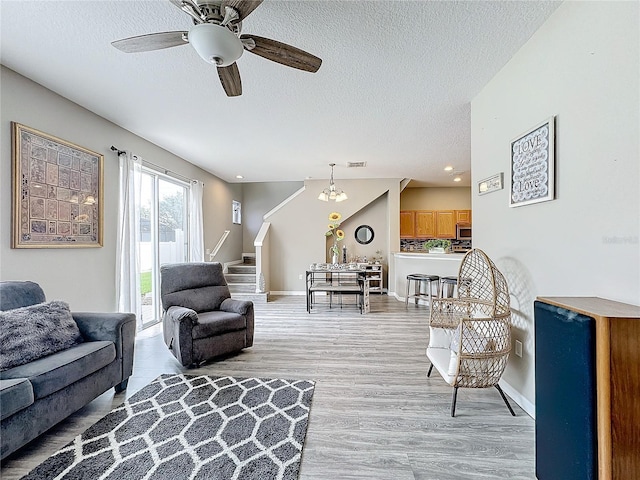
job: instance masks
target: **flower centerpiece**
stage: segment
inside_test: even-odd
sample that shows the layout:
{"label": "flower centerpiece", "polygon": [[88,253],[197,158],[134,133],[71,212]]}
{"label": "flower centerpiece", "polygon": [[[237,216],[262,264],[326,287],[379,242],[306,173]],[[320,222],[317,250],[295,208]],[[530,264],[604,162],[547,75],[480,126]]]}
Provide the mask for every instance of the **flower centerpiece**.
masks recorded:
{"label": "flower centerpiece", "polygon": [[339,229],[340,221],[342,217],[340,213],[336,212],[332,212],[329,216],[329,220],[328,229],[326,233],[325,232],[325,237],[333,237],[333,245],[329,248],[332,255],[332,263],[336,264],[338,261],[340,250],[338,247],[338,242],[344,239],[345,235],[343,230]]}

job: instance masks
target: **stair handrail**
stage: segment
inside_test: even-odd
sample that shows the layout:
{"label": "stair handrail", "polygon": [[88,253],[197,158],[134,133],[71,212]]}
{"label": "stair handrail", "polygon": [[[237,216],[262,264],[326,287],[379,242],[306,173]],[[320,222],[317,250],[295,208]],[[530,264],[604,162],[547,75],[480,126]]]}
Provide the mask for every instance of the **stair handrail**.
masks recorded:
{"label": "stair handrail", "polygon": [[282,208],[296,197],[304,192],[307,187],[303,186],[293,193],[287,198],[263,215],[263,220],[265,220]]}
{"label": "stair handrail", "polygon": [[213,261],[214,258],[220,249],[230,233],[230,230],[225,230],[215,247],[209,254],[209,261]]}
{"label": "stair handrail", "polygon": [[270,246],[270,236],[269,234],[271,222],[264,222],[257,234],[254,244],[256,256],[256,293],[265,293],[269,291],[270,279],[270,256],[269,252]]}

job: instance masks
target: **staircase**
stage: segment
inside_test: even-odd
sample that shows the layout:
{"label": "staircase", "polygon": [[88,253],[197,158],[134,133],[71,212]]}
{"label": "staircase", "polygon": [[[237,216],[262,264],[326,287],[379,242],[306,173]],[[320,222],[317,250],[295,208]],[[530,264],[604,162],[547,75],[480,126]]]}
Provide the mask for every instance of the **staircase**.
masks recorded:
{"label": "staircase", "polygon": [[255,256],[249,255],[243,255],[243,259],[242,263],[228,265],[225,276],[232,298],[246,300],[250,300],[256,303],[266,303],[268,300],[268,293],[256,293],[256,275]]}

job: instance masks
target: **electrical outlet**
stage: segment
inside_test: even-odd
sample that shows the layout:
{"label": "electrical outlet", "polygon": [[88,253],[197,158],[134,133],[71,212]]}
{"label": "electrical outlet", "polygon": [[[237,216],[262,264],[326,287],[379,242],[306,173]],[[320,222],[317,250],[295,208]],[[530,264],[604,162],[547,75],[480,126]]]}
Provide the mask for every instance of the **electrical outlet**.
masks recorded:
{"label": "electrical outlet", "polygon": [[299,280],[302,280],[303,278],[303,274],[299,274]]}
{"label": "electrical outlet", "polygon": [[515,355],[519,357],[522,357],[522,349],[523,345],[521,341],[517,340],[515,340]]}
{"label": "electrical outlet", "polygon": [[206,253],[207,255],[211,253],[211,249],[206,249]]}

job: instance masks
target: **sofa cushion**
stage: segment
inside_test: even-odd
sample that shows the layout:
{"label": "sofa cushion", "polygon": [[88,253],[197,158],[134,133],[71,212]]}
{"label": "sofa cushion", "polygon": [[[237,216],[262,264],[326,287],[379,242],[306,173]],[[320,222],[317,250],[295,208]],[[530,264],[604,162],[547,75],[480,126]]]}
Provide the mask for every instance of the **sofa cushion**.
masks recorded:
{"label": "sofa cushion", "polygon": [[198,314],[198,324],[193,327],[192,338],[195,339],[205,338],[221,334],[222,333],[246,329],[246,318],[236,313],[220,311],[212,311]]}
{"label": "sofa cushion", "polygon": [[9,310],[45,302],[46,298],[43,290],[37,283],[29,281],[2,281],[0,284],[0,310]]}
{"label": "sofa cushion", "polygon": [[167,309],[173,306],[182,306],[193,310],[199,313],[200,312],[211,310],[218,310],[223,301],[230,297],[229,288],[225,285],[212,285],[204,287],[184,290],[164,294],[162,298],[163,307]]}
{"label": "sofa cushion", "polygon": [[22,365],[78,344],[83,341],[77,325],[74,321],[67,303],[59,301],[52,301],[0,312],[0,371]]}
{"label": "sofa cushion", "polygon": [[28,378],[33,386],[34,395],[36,400],[62,389],[111,363],[116,357],[115,343],[108,341],[96,341],[83,343],[62,351],[17,367],[4,371],[0,374],[3,380],[10,378]]}
{"label": "sofa cushion", "polygon": [[0,419],[3,420],[34,403],[34,395],[32,385],[27,378],[17,378],[15,379],[0,380]]}
{"label": "sofa cushion", "polygon": [[182,306],[193,310],[199,313],[208,311],[219,310],[222,302],[226,299],[231,297],[223,272],[222,265],[218,262],[168,264],[161,266],[161,294],[163,310],[167,310],[172,306]]}

